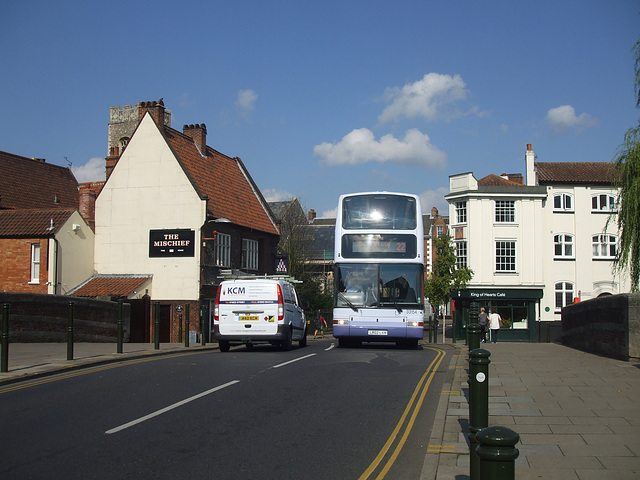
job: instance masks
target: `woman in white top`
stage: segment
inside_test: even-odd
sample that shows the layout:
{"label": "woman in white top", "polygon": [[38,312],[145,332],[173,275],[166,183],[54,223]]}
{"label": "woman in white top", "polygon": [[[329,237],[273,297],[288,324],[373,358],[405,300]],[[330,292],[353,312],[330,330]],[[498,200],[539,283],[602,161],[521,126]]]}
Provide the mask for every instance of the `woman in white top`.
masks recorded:
{"label": "woman in white top", "polygon": [[491,331],[491,339],[493,340],[493,344],[497,342],[497,338],[500,327],[501,318],[499,314],[497,314],[495,309],[492,309],[492,312],[489,317],[489,324]]}

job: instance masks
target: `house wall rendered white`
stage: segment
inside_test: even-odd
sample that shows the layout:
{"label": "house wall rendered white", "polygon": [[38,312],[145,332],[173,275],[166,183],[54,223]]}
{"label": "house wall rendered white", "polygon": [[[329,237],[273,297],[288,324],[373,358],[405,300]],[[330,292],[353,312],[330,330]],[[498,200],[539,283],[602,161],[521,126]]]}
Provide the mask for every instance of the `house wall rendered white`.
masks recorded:
{"label": "house wall rendered white", "polygon": [[[94,273],[94,233],[77,210],[75,211],[56,233],[55,238],[49,239],[49,252],[56,252],[48,255],[48,294],[64,294],[84,281]],[[56,291],[56,282],[59,286]],[[74,225],[78,226],[75,230]]]}
{"label": "house wall rendered white", "polygon": [[[199,298],[200,258],[200,229],[206,220],[206,201],[200,198],[150,116],[146,114],[132,137],[96,201],[95,271],[107,274],[153,274],[152,299],[157,300],[187,299],[194,300]],[[189,229],[195,231],[194,257],[149,258],[149,230],[166,230],[170,229]]]}

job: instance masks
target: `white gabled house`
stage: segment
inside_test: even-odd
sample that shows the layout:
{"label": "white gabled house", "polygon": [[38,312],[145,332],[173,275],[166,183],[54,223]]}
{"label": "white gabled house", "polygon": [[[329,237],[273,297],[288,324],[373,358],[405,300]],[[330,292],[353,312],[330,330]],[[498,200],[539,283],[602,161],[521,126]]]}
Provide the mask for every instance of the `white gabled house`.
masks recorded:
{"label": "white gabled house", "polygon": [[537,162],[530,144],[525,155],[526,184],[521,174],[489,175],[477,181],[472,172],[450,176],[450,192],[446,197],[450,207],[450,227],[455,244],[459,265],[471,268],[475,273],[466,290],[453,293],[458,338],[464,338],[466,325],[476,320],[480,308],[495,309],[506,322],[500,333],[501,340],[534,342],[540,338],[541,322],[559,321],[561,308],[580,299],[629,291],[629,279],[612,273],[612,261],[615,255],[617,242],[615,221],[605,230],[610,212],[615,209],[617,192],[612,183],[611,163],[594,162],[558,163]]}

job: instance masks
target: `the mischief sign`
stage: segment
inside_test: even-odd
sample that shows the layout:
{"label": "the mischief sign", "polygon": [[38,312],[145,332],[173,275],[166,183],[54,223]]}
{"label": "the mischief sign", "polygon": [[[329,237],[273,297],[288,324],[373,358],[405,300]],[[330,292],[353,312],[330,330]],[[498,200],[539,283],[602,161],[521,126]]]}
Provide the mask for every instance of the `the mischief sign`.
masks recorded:
{"label": "the mischief sign", "polygon": [[195,252],[194,248],[195,244],[195,230],[175,229],[173,230],[150,230],[149,237],[149,257],[193,257]]}

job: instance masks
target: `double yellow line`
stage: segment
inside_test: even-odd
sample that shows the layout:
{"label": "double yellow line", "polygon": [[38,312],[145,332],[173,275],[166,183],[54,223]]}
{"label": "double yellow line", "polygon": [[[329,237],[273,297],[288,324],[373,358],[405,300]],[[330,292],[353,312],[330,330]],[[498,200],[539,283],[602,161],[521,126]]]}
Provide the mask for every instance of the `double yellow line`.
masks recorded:
{"label": "double yellow line", "polygon": [[369,478],[387,455],[392,446],[395,442],[410,413],[411,415],[402,435],[397,444],[393,452],[376,478],[376,480],[383,479],[395,462],[403,447],[412,429],[425,397],[433,378],[445,356],[444,350],[426,347],[438,353],[428,367],[418,383],[401,417],[389,438],[373,461],[365,471],[359,478],[359,480],[365,480]]}

